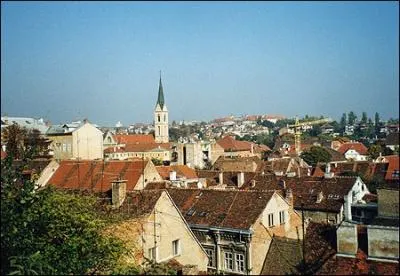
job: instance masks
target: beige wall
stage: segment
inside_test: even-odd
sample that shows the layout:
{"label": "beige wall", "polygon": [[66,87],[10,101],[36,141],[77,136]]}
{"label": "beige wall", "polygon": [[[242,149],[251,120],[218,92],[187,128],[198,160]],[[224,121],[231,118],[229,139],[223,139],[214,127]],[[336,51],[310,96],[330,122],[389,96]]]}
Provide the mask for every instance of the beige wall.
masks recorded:
{"label": "beige wall", "polygon": [[65,135],[49,135],[48,137],[51,141],[52,139],[51,147],[54,153],[54,159],[58,159],[62,160],[65,159],[69,159],[73,157],[73,149],[72,151],[73,143],[73,138],[71,134],[67,134]]}
{"label": "beige wall", "polygon": [[[144,183],[145,188],[149,182],[158,181],[163,181],[162,177],[159,174],[156,168],[152,162],[150,161],[148,161],[144,171],[144,175],[145,176],[141,175],[134,189],[137,190],[142,190],[143,188],[143,183]],[[144,177],[144,181],[143,181],[143,177]]]}
{"label": "beige wall", "polygon": [[211,160],[211,164],[214,164],[217,159],[221,156],[224,155],[224,149],[217,143],[215,142],[210,145],[211,149],[210,156]]}
{"label": "beige wall", "polygon": [[336,231],[337,235],[337,252],[338,254],[349,255],[355,256],[357,252],[358,248],[358,240],[356,224],[349,223],[344,221]]}
{"label": "beige wall", "polygon": [[[180,215],[179,211],[175,207],[166,192],[163,192],[155,207],[156,227],[156,238],[158,249],[158,256],[157,261],[161,262],[174,258],[180,263],[184,265],[192,264],[193,265],[197,265],[200,271],[207,271],[207,267],[208,259],[207,255],[189,228]],[[154,246],[154,223],[147,223],[145,228],[144,247],[144,252],[146,257],[149,257],[148,250]],[[177,256],[173,254],[173,241],[180,239],[180,252]],[[149,222],[154,222],[154,213],[148,217]]]}
{"label": "beige wall", "polygon": [[378,200],[378,216],[395,217],[399,218],[399,192],[398,190],[378,189],[377,188]]}
{"label": "beige wall", "polygon": [[42,172],[35,184],[36,188],[39,188],[45,186],[59,166],[59,163],[54,160],[50,162]]}
{"label": "beige wall", "polygon": [[74,158],[77,158],[91,160],[101,158],[103,158],[103,139],[102,132],[98,129],[92,125],[87,123],[72,132],[73,142],[72,149],[72,154]]}
{"label": "beige wall", "polygon": [[[254,232],[251,244],[251,261],[253,269],[250,274],[260,274],[266,254],[267,254],[273,235],[295,239],[302,239],[302,228],[300,215],[292,209],[284,199],[277,194],[274,194],[268,203],[264,211],[252,228]],[[274,227],[268,227],[268,214],[274,213]],[[280,224],[279,217],[279,211],[285,211],[286,221],[284,224]]]}

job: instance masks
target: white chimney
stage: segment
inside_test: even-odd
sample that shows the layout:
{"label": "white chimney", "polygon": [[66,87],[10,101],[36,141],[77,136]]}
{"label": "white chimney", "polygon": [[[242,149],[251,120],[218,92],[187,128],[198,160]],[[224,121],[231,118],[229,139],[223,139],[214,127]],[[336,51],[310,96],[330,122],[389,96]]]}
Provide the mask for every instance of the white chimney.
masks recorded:
{"label": "white chimney", "polygon": [[238,188],[242,187],[244,183],[244,172],[239,172],[237,176],[237,182]]}
{"label": "white chimney", "polygon": [[223,171],[219,172],[219,185],[223,185],[223,172],[221,172]]}
{"label": "white chimney", "polygon": [[323,198],[323,194],[322,191],[320,191],[317,196],[317,198],[316,203],[320,203],[321,202]]}
{"label": "white chimney", "polygon": [[334,174],[335,173],[331,172],[331,168],[330,163],[327,163],[324,176],[326,178],[333,178]]}
{"label": "white chimney", "polygon": [[176,179],[176,171],[170,171],[169,173],[169,177],[170,181],[175,181]]}
{"label": "white chimney", "polygon": [[125,199],[126,195],[126,184],[127,180],[116,180],[112,182],[112,204],[117,208],[119,208],[122,204]]}

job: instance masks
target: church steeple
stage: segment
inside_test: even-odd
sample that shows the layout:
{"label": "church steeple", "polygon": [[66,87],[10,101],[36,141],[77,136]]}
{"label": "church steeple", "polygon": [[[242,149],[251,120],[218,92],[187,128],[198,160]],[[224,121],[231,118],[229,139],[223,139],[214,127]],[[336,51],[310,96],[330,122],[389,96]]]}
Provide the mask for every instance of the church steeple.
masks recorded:
{"label": "church steeple", "polygon": [[159,104],[161,108],[162,110],[164,106],[164,97],[162,84],[161,75],[161,70],[160,72],[159,89],[158,93],[158,97],[156,105]]}

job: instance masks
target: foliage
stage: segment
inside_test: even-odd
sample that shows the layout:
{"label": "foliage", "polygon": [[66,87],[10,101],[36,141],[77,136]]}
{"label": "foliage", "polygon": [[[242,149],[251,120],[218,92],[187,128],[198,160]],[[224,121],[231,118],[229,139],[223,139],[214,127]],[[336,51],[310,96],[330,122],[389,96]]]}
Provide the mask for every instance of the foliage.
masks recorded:
{"label": "foliage", "polygon": [[348,124],[350,125],[354,125],[356,121],[357,117],[353,111],[350,111],[348,115]]}
{"label": "foliage", "polygon": [[155,158],[152,158],[151,160],[152,162],[155,166],[159,166],[163,165],[163,161],[159,159]]}
{"label": "foliage", "polygon": [[117,238],[108,238],[101,235],[101,231],[104,223],[96,213],[96,199],[92,196],[75,195],[55,190],[50,187],[35,191],[33,181],[23,180],[22,175],[23,164],[16,168],[12,167],[12,158],[8,157],[1,164],[1,221],[1,274],[71,274],[108,273],[117,263],[120,257],[127,252],[122,243]]}
{"label": "foliage", "polygon": [[368,149],[368,155],[370,159],[375,159],[380,155],[378,154],[382,153],[382,149],[380,145],[371,145]]}
{"label": "foliage", "polygon": [[305,151],[301,153],[301,158],[307,163],[312,166],[317,166],[315,165],[319,162],[329,162],[331,159],[331,154],[326,150],[322,147],[316,146],[312,146],[310,149]]}
{"label": "foliage", "polygon": [[157,263],[152,260],[149,260],[147,258],[143,265],[143,272],[142,270],[143,275],[177,275],[177,272],[166,264],[164,263]]}

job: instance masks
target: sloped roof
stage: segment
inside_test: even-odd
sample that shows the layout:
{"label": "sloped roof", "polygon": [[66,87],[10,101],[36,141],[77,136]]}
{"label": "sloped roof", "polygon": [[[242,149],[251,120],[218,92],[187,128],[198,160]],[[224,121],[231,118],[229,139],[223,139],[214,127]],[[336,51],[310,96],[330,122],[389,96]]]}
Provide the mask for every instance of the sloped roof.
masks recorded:
{"label": "sloped roof", "polygon": [[397,177],[392,177],[394,176],[393,174],[396,170],[398,173],[399,169],[399,156],[397,155],[392,155],[390,156],[385,156],[385,159],[388,160],[388,166],[387,171],[385,177],[386,180],[392,180],[399,179],[399,175],[397,172]]}
{"label": "sloped roof", "polygon": [[173,165],[169,166],[156,166],[156,168],[161,177],[165,180],[169,179],[169,174],[171,171],[175,171],[178,177],[184,177],[187,179],[194,179],[198,178],[196,171],[186,165]]}
{"label": "sloped roof", "polygon": [[[201,178],[205,178],[207,182],[207,187],[214,186],[215,186],[222,183],[219,183],[219,175],[222,171],[208,170],[197,170],[198,177]],[[237,187],[237,183],[238,177],[239,172],[224,172],[226,171],[222,172],[223,176],[223,183],[224,185]],[[254,172],[243,172],[244,176],[244,185],[249,182],[258,174]]]}
{"label": "sloped roof", "polygon": [[225,151],[249,151],[251,150],[251,146],[253,143],[245,141],[239,141],[230,136],[225,136],[225,137],[217,141],[217,142],[224,150]]}
{"label": "sloped roof", "polygon": [[342,154],[345,154],[348,150],[352,149],[356,151],[360,154],[362,155],[366,155],[368,151],[367,147],[361,143],[357,142],[347,142],[349,143],[345,143],[340,146],[337,151]]}
{"label": "sloped roof", "polygon": [[[302,208],[305,210],[320,211],[338,213],[344,203],[344,196],[348,194],[353,186],[357,178],[355,177],[336,177],[332,178],[314,177],[291,178],[287,177],[279,177],[281,178],[274,177],[258,176],[254,178],[255,182],[255,186],[251,187],[248,182],[243,188],[245,189],[258,190],[283,190],[283,181],[285,182],[286,188],[292,189],[294,207],[298,210]],[[316,203],[317,196],[322,190],[323,198],[320,203]]]}
{"label": "sloped roof", "polygon": [[[262,166],[263,163],[261,159],[256,156],[250,157],[232,157],[232,158],[224,156],[220,156],[215,162],[213,166],[213,168],[217,170],[230,171],[255,171]],[[255,162],[256,166],[257,167],[253,168],[253,162]]]}
{"label": "sloped roof", "polygon": [[143,172],[143,166],[146,166],[148,161],[105,161],[101,160],[97,161],[81,160],[82,161],[70,160],[65,160],[60,162],[60,165],[48,182],[51,185],[65,189],[77,189],[90,190],[96,192],[108,192],[111,188],[111,183],[119,178],[127,181],[126,187],[127,191],[133,190]]}
{"label": "sloped roof", "polygon": [[275,192],[239,191],[214,190],[202,189],[168,189],[169,193],[189,224],[200,225],[207,227],[216,227],[240,229],[249,229],[261,214],[274,193]]}
{"label": "sloped roof", "polygon": [[125,134],[117,134],[112,136],[117,143],[122,144],[155,144],[155,140],[153,136],[153,135],[132,134],[127,135]]}
{"label": "sloped roof", "polygon": [[300,274],[298,267],[302,260],[302,247],[301,242],[303,241],[274,236],[272,240],[262,268],[261,275],[285,275]]}

